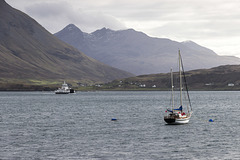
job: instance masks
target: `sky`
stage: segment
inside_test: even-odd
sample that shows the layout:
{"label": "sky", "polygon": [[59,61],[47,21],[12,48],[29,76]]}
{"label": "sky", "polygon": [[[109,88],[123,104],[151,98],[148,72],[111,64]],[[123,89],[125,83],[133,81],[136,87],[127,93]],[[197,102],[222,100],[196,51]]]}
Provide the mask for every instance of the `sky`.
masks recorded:
{"label": "sky", "polygon": [[240,0],[4,0],[13,7],[26,13],[37,21],[51,33],[55,33],[59,31],[69,24],[74,24],[84,32],[90,33],[98,29],[105,27],[114,30],[119,30],[131,28],[135,30],[143,32],[152,37],[165,38],[180,42],[190,40],[195,42],[214,51],[219,55],[227,55],[240,57]]}

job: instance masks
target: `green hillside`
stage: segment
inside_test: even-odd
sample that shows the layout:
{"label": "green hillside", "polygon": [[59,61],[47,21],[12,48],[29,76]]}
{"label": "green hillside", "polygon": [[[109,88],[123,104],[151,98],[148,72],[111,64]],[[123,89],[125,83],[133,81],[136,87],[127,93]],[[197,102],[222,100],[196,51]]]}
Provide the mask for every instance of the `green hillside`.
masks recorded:
{"label": "green hillside", "polygon": [[32,18],[8,5],[4,0],[0,0],[0,5],[0,77],[0,89],[6,88],[10,85],[23,85],[27,84],[36,85],[31,81],[42,81],[47,85],[51,85],[57,83],[61,84],[64,79],[75,84],[80,83],[86,83],[107,82],[116,79],[132,76],[132,74],[106,65],[87,56],[71,46],[58,39],[46,30]]}
{"label": "green hillside", "polygon": [[[240,90],[240,65],[227,65],[225,66],[221,66],[208,69],[193,70],[185,73],[188,86],[190,90]],[[166,74],[157,74],[145,75],[134,77],[123,79],[116,80],[101,87],[102,89],[121,90],[171,90],[170,77],[170,73]],[[178,73],[174,72],[174,80],[175,88],[178,88]]]}

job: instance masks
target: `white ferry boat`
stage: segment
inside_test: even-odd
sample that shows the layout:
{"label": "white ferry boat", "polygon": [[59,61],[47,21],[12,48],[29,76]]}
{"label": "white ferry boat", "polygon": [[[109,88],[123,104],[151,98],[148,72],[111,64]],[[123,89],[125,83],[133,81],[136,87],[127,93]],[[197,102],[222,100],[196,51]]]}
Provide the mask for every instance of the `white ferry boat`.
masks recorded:
{"label": "white ferry boat", "polygon": [[55,94],[65,94],[74,93],[74,90],[68,87],[68,84],[65,83],[65,80],[64,83],[63,83],[61,88],[57,88],[59,89],[55,90]]}

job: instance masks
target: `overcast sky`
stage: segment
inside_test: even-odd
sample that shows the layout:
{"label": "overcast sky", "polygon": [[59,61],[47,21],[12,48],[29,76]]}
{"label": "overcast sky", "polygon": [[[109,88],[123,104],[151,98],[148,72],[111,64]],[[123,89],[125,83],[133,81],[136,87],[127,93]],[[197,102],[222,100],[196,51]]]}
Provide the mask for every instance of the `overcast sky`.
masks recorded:
{"label": "overcast sky", "polygon": [[59,31],[69,24],[72,23],[79,27],[82,31],[89,33],[104,27],[116,30],[132,28],[138,31],[141,31],[153,37],[166,38],[177,41],[191,40],[201,45],[213,50],[220,55],[232,55],[240,57],[240,0],[7,0],[5,1],[15,8],[25,12],[36,20],[51,33],[55,33]]}

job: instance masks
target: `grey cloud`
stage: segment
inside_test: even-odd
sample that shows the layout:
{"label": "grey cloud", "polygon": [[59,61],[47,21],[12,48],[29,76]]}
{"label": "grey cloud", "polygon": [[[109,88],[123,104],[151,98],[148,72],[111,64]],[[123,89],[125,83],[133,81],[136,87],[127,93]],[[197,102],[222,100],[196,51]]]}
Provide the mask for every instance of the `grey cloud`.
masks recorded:
{"label": "grey cloud", "polygon": [[35,16],[39,18],[43,18],[48,19],[46,18],[52,17],[57,15],[61,15],[61,17],[64,13],[70,11],[72,7],[67,3],[50,3],[44,2],[42,3],[37,3],[26,7],[26,12],[33,16]]}
{"label": "grey cloud", "polygon": [[47,29],[48,29],[54,33],[60,30],[66,25],[70,23],[73,23],[78,26],[85,31],[92,31],[98,29],[102,27],[105,27],[113,29],[121,29],[126,28],[125,25],[114,17],[110,15],[105,14],[99,11],[87,11],[80,9],[73,8],[69,3],[62,1],[58,2],[53,2],[49,3],[45,2],[37,3],[30,6],[26,7],[26,12],[33,16],[34,18],[38,19],[39,22],[43,22]]}

